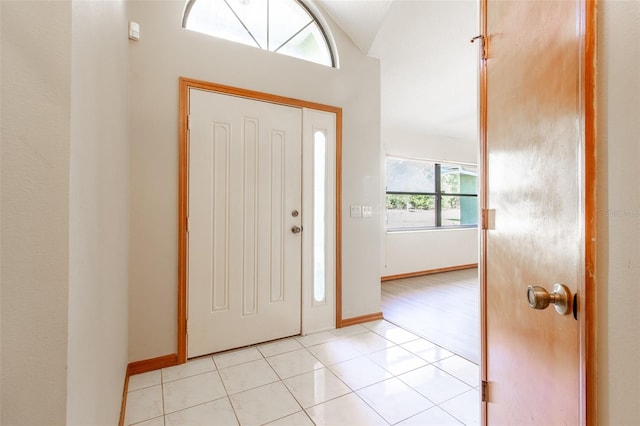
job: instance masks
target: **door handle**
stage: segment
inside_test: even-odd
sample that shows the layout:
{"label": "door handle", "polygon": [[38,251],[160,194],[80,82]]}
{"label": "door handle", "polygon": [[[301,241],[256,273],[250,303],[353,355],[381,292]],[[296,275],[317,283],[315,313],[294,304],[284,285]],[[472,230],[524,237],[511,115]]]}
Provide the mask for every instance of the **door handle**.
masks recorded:
{"label": "door handle", "polygon": [[296,225],[295,225],[291,228],[291,232],[295,234],[299,234],[302,230],[302,228]]}
{"label": "door handle", "polygon": [[528,286],[527,291],[527,295],[529,306],[534,309],[543,309],[547,308],[549,304],[553,304],[555,309],[559,314],[564,315],[570,313],[571,301],[571,294],[568,287],[563,284],[556,283],[553,287],[551,294],[544,288],[540,286]]}

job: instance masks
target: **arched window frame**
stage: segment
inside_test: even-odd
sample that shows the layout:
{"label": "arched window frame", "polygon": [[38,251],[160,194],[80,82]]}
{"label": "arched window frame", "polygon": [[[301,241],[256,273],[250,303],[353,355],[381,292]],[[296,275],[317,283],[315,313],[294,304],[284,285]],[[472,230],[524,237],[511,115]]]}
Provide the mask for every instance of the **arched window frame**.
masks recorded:
{"label": "arched window frame", "polygon": [[[329,27],[321,12],[315,4],[310,0],[293,0],[297,3],[307,12],[318,27],[327,45],[331,62],[331,67],[335,68],[339,68],[339,61],[337,47],[333,35],[329,29]],[[182,27],[187,29],[187,23],[192,7],[199,0],[187,0],[184,10],[182,20]]]}

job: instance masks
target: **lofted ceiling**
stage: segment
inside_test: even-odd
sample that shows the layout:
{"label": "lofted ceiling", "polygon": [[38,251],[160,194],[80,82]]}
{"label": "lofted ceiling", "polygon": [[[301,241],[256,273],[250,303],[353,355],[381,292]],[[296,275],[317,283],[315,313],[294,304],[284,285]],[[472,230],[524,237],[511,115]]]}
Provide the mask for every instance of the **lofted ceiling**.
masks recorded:
{"label": "lofted ceiling", "polygon": [[384,21],[386,15],[393,0],[317,0],[317,3],[321,4],[323,8],[345,32],[362,52],[367,54],[378,32]]}
{"label": "lofted ceiling", "polygon": [[477,127],[478,47],[469,41],[478,34],[478,21],[477,0],[315,0],[318,5],[337,23],[363,53],[379,59],[381,64],[381,125],[384,133],[400,132],[416,134],[445,141],[452,138],[477,144]]}

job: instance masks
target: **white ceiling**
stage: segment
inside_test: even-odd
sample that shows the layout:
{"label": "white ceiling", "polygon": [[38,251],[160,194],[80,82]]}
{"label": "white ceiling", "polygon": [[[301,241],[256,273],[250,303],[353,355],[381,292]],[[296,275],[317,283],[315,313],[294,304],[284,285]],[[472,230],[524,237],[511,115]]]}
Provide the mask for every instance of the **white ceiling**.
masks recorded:
{"label": "white ceiling", "polygon": [[477,93],[478,45],[469,43],[472,38],[478,34],[477,1],[473,0],[316,0],[364,53],[381,60],[381,115],[383,131],[415,133],[445,141],[449,138],[462,139],[477,144]]}
{"label": "white ceiling", "polygon": [[377,34],[379,29],[382,25],[388,10],[391,5],[393,0],[317,0],[324,9],[345,32],[360,49],[363,53],[367,53]]}

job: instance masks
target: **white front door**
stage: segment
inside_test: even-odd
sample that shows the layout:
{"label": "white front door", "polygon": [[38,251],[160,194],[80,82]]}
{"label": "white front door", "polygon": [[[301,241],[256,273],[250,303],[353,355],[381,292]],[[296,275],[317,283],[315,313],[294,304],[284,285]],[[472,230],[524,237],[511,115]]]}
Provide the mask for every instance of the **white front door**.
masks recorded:
{"label": "white front door", "polygon": [[302,202],[301,169],[302,109],[190,88],[189,115],[188,275],[188,314],[187,357],[192,357],[298,334],[301,326],[301,244]]}

